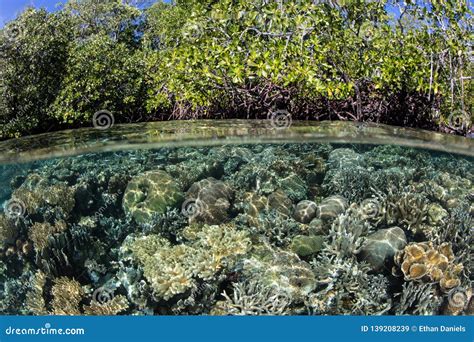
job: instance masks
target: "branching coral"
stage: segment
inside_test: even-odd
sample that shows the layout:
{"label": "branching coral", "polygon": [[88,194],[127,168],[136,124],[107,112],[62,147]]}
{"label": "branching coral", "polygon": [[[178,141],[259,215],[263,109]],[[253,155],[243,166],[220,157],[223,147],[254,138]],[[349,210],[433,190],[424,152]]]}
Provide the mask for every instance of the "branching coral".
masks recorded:
{"label": "branching coral", "polygon": [[463,269],[462,264],[455,264],[453,252],[450,243],[444,243],[438,246],[434,246],[432,242],[422,242],[420,243],[412,243],[406,246],[403,250],[398,252],[395,256],[395,262],[403,273],[405,280],[409,281],[414,280],[439,283],[440,287],[443,292],[447,292],[451,289],[460,285],[459,275]]}
{"label": "branching coral", "polygon": [[166,300],[177,294],[185,292],[195,286],[195,278],[206,279],[212,278],[218,271],[234,262],[236,257],[246,253],[250,246],[250,241],[245,232],[237,231],[233,225],[209,226],[205,225],[202,229],[191,232],[189,228],[184,234],[192,243],[188,245],[182,244],[173,246],[165,239],[156,235],[151,235],[134,240],[130,246],[132,253],[143,266],[145,278],[150,282],[155,292],[155,296]]}
{"label": "branching coral", "polygon": [[33,279],[31,289],[28,293],[27,292],[25,305],[27,310],[35,315],[46,315],[48,312],[46,308],[46,304],[43,295],[44,287],[46,283],[46,276],[42,271],[37,271]]}
{"label": "branching coral", "polygon": [[359,207],[353,203],[344,214],[338,216],[331,226],[329,237],[326,247],[312,263],[320,289],[308,297],[306,301],[308,307],[313,314],[380,314],[387,311],[392,307],[387,290],[388,284],[386,279],[381,275],[369,275],[371,268],[366,262],[357,262],[356,255],[360,250],[366,236],[370,231],[370,224],[364,219]]}
{"label": "branching coral", "polygon": [[118,295],[103,303],[94,300],[88,305],[84,306],[84,313],[87,315],[115,315],[125,310],[129,307],[129,303],[126,297],[122,295]]}
{"label": "branching coral", "polygon": [[73,279],[66,277],[55,278],[52,290],[53,299],[51,303],[52,309],[52,314],[57,315],[77,315],[81,314],[79,305],[84,295],[84,292],[79,282]]}
{"label": "branching coral", "polygon": [[43,250],[48,245],[49,237],[54,234],[66,232],[67,228],[66,222],[62,221],[58,221],[53,225],[47,222],[41,223],[36,223],[31,227],[28,235],[30,240],[32,241],[36,250],[39,251]]}
{"label": "branching coral", "polygon": [[222,294],[226,300],[219,301],[211,312],[216,315],[285,315],[289,313],[287,308],[291,305],[291,301],[288,295],[272,286],[264,285],[254,280],[248,280],[238,283],[234,283],[232,287],[233,291],[230,296],[225,290]]}
{"label": "branching coral", "polygon": [[403,284],[403,291],[398,295],[400,298],[395,308],[395,314],[400,315],[414,314],[423,315],[434,315],[438,313],[442,298],[437,295],[434,287],[429,283],[421,283],[409,282]]}

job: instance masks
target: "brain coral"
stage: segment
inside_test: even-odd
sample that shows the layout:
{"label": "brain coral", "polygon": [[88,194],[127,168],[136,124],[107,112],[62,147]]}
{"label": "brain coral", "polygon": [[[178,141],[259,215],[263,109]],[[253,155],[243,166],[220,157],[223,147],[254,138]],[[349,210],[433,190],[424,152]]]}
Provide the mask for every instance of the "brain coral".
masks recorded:
{"label": "brain coral", "polygon": [[401,269],[406,280],[421,280],[439,283],[440,287],[443,292],[447,292],[451,289],[459,286],[461,282],[459,276],[463,269],[462,264],[454,264],[454,256],[450,243],[444,243],[438,246],[434,246],[432,242],[423,242],[419,243],[412,243],[408,245],[402,250],[395,255],[395,262]]}
{"label": "brain coral", "polygon": [[183,195],[177,182],[174,181],[173,178],[164,171],[159,170],[146,172],[135,177],[130,181],[125,191],[123,199],[123,208],[125,212],[131,214],[138,223],[144,223],[150,221],[154,214],[161,214],[165,212],[167,207],[172,207],[177,205],[183,199]]}

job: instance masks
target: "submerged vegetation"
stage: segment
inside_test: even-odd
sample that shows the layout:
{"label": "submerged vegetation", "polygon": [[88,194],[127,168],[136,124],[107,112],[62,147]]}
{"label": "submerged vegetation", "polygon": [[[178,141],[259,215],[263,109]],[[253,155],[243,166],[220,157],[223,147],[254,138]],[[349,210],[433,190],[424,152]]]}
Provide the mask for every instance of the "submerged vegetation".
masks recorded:
{"label": "submerged vegetation", "polygon": [[308,315],[379,314],[450,315],[473,314],[472,283],[472,233],[474,210],[474,161],[469,158],[393,146],[382,146],[289,143],[285,144],[232,145],[213,147],[184,147],[85,155],[35,162],[10,172],[17,165],[4,165],[0,174],[4,211],[0,213],[0,310],[1,314],[108,315],[122,314],[137,315]]}
{"label": "submerged vegetation", "polygon": [[0,31],[0,139],[69,127],[92,126],[94,114],[101,110],[109,110],[117,123],[188,118],[265,118],[271,110],[284,109],[297,119],[373,121],[397,125],[440,130],[464,134],[472,129],[473,84],[472,79],[472,12],[467,1],[442,0],[438,1],[387,1],[235,0],[177,0],[170,4],[161,1],[69,0],[61,9],[53,13],[29,8]]}

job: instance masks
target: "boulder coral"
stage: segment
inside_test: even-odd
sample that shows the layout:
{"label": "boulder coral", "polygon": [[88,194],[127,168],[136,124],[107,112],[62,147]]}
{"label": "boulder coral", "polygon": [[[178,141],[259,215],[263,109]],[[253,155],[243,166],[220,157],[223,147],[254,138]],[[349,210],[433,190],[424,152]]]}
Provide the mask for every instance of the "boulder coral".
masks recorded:
{"label": "boulder coral", "polygon": [[133,178],[128,184],[123,197],[123,208],[126,213],[131,215],[138,223],[144,223],[152,220],[153,215],[158,214],[163,214],[168,207],[174,207],[180,203],[183,199],[183,195],[179,185],[169,174],[161,170],[156,170],[143,173]]}

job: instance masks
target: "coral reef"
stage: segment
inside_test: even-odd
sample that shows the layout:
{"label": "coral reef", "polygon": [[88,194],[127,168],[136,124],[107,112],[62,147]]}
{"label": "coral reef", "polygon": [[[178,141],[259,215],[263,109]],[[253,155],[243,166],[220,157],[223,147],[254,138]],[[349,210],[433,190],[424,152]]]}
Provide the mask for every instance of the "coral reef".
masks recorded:
{"label": "coral reef", "polygon": [[118,295],[109,300],[104,303],[101,303],[96,300],[93,300],[90,305],[84,306],[84,313],[87,315],[115,315],[123,311],[128,309],[129,305],[128,301],[126,297],[122,295]]}
{"label": "coral reef", "polygon": [[84,296],[84,292],[79,282],[75,280],[65,277],[61,277],[54,280],[54,284],[51,291],[53,298],[51,303],[53,315],[77,315],[81,313],[79,307],[80,302]]}
{"label": "coral reef", "polygon": [[291,250],[301,257],[306,257],[314,254],[318,252],[322,249],[323,245],[323,237],[318,235],[314,236],[297,235],[292,239],[291,246]]}
{"label": "coral reef", "polygon": [[[473,159],[401,147],[339,144],[287,143],[208,147],[182,147],[100,153],[34,162],[16,171],[1,167],[8,180],[7,189],[2,192],[5,202],[0,211],[0,310],[1,314],[70,315],[248,315],[431,314],[464,315],[472,312],[472,239],[474,187]],[[12,212],[11,201],[25,206]]]}

